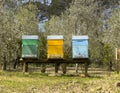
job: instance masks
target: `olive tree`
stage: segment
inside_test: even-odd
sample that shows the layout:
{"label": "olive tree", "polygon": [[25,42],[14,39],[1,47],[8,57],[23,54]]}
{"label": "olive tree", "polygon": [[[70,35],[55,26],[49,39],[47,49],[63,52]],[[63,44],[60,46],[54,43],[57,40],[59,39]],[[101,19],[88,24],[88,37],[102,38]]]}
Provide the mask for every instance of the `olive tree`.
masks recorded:
{"label": "olive tree", "polygon": [[120,21],[120,14],[119,10],[120,10],[119,8],[114,8],[113,11],[112,15],[106,22],[107,25],[109,25],[109,28],[104,31],[103,31],[102,35],[103,33],[102,37],[103,36],[101,40],[104,44],[104,58],[103,58],[105,63],[107,63],[109,67],[110,70],[111,68],[111,66],[112,62],[110,61],[116,62],[115,61],[115,55],[114,57],[115,53],[115,48],[119,48],[120,46],[120,41],[119,43],[120,35],[119,31],[120,29],[120,25],[119,27]]}
{"label": "olive tree", "polygon": [[0,19],[1,23],[0,27],[1,33],[0,31],[1,37],[0,36],[1,46],[1,52],[0,50],[1,54],[1,62],[3,65],[3,70],[7,70],[6,69],[7,64],[13,63],[13,59],[16,59],[21,56],[20,55],[21,38],[23,34],[33,34],[37,33],[37,21],[38,23],[36,15],[36,9],[35,5],[31,4],[30,3],[16,9],[11,8],[9,7],[5,7],[4,4],[6,2],[2,2],[4,3],[1,3],[1,15]]}
{"label": "olive tree", "polygon": [[95,55],[93,54],[99,54],[98,51],[95,51],[95,47],[98,45],[99,46],[97,42],[100,41],[99,37],[101,34],[99,30],[100,29],[102,25],[102,21],[101,20],[99,16],[98,18],[96,11],[97,5],[98,4],[93,1],[95,0],[73,0],[73,2],[71,4],[69,9],[65,9],[67,10],[59,16],[52,16],[52,17],[49,22],[48,21],[46,25],[47,33],[48,34],[60,34],[64,35],[65,42],[64,46],[65,54],[65,58],[71,58],[71,39],[72,35],[88,35],[89,37],[89,49],[94,51],[89,52],[91,53],[91,55],[92,59]]}

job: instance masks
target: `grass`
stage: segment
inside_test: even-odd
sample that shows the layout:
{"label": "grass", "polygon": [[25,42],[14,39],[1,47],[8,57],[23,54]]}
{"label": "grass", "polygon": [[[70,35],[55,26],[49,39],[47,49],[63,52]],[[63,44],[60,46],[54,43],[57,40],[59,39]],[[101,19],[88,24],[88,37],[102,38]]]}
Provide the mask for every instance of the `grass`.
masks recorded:
{"label": "grass", "polygon": [[1,70],[0,75],[0,93],[120,93],[120,88],[118,87],[116,87],[116,81],[117,83],[120,79],[119,74],[112,73],[110,76],[106,75],[102,76],[94,76],[96,75],[89,77],[84,77],[72,75],[53,76],[49,76],[46,74],[42,74],[33,72],[31,73],[13,72],[7,72],[9,71],[3,72]]}

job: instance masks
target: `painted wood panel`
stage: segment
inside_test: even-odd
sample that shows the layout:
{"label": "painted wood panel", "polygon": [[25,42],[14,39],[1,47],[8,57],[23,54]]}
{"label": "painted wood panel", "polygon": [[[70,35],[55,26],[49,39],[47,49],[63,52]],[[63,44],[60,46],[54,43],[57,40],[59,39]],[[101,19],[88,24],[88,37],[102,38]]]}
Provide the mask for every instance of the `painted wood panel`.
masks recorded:
{"label": "painted wood panel", "polygon": [[39,44],[38,40],[38,36],[33,35],[35,36],[29,35],[24,35],[22,38],[22,57],[25,58],[30,58],[28,57],[33,58],[34,56],[34,58],[38,57],[38,42]]}
{"label": "painted wood panel", "polygon": [[48,39],[47,42],[47,58],[50,59],[60,59],[64,58],[64,54],[63,45],[64,41],[63,40],[63,36],[61,35],[54,35],[52,36],[48,36],[47,39]]}
{"label": "painted wood panel", "polygon": [[48,40],[48,45],[61,45],[62,47],[63,43],[63,40]]}
{"label": "painted wood panel", "polygon": [[54,46],[48,46],[48,58],[63,58],[63,47],[61,46],[56,45]]}
{"label": "painted wood panel", "polygon": [[72,36],[72,58],[88,58],[88,36],[74,36],[74,39]]}
{"label": "painted wood panel", "polygon": [[72,49],[73,57],[74,58],[88,58],[88,46],[84,46],[80,45],[82,46],[73,46],[73,51]]}

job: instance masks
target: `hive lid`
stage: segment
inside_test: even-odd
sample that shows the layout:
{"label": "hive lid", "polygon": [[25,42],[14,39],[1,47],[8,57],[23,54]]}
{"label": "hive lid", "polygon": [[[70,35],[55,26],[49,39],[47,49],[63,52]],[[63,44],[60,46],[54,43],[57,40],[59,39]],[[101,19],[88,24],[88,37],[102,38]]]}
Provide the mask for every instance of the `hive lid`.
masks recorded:
{"label": "hive lid", "polygon": [[63,35],[50,35],[46,37],[48,38],[46,39],[63,39]]}
{"label": "hive lid", "polygon": [[38,39],[38,36],[36,35],[24,35],[23,34],[22,39]]}
{"label": "hive lid", "polygon": [[79,36],[72,36],[72,39],[88,39],[88,36],[86,35],[83,35]]}

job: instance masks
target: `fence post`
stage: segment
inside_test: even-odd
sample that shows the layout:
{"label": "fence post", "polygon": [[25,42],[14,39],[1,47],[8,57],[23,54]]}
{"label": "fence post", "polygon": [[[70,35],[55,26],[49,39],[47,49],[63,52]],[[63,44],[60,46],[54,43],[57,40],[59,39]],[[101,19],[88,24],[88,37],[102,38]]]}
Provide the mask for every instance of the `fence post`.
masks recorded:
{"label": "fence post", "polygon": [[118,57],[119,53],[119,49],[116,48],[115,51],[115,55],[116,65],[116,69],[118,75],[119,72],[119,55]]}

